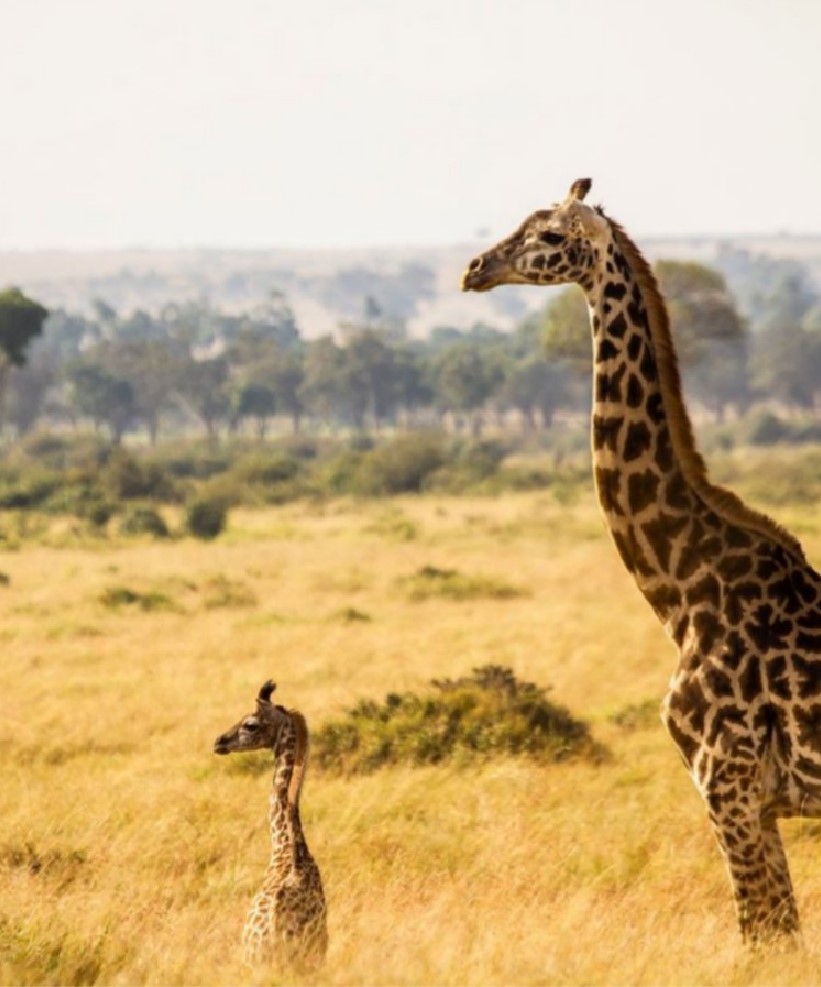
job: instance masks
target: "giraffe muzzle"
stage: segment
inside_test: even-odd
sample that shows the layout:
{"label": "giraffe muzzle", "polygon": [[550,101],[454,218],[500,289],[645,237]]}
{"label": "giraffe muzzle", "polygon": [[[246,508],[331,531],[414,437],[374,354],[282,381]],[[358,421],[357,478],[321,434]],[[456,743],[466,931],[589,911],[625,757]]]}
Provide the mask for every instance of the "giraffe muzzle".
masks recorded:
{"label": "giraffe muzzle", "polygon": [[490,286],[485,284],[485,270],[486,266],[484,257],[478,256],[471,261],[462,275],[461,282],[461,291],[480,291],[487,290]]}
{"label": "giraffe muzzle", "polygon": [[217,738],[214,744],[213,753],[220,755],[226,755],[230,753],[230,747],[227,740],[223,735]]}

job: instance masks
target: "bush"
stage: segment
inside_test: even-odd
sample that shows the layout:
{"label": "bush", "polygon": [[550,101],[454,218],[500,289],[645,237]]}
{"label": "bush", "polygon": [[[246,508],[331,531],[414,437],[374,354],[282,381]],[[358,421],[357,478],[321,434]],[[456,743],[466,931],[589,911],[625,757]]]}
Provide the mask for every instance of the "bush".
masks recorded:
{"label": "bush", "polygon": [[113,453],[103,471],[102,480],[105,487],[116,500],[125,500],[139,498],[148,498],[167,501],[176,499],[176,490],[170,475],[158,464],[141,462],[121,448]]}
{"label": "bush", "polygon": [[228,509],[223,500],[216,498],[199,497],[191,501],[187,507],[185,518],[185,528],[191,535],[204,540],[209,540],[217,537],[225,528],[227,523]]}
{"label": "bush", "polygon": [[491,665],[474,670],[472,675],[455,680],[433,680],[427,694],[388,694],[384,702],[362,701],[338,721],[327,724],[314,734],[313,757],[322,768],[351,773],[368,773],[380,767],[400,763],[415,765],[437,764],[452,758],[487,758],[493,756],[529,756],[545,762],[559,762],[574,757],[602,758],[605,750],[592,739],[588,726],[575,718],[563,707],[552,703],[547,697],[548,689],[517,680],[510,669]]}
{"label": "bush", "polygon": [[206,479],[225,472],[231,467],[231,457],[229,452],[217,450],[210,446],[202,447],[192,444],[187,444],[180,448],[176,448],[170,452],[166,451],[157,459],[162,468],[173,476],[182,479]]}
{"label": "bush", "polygon": [[243,483],[270,485],[286,482],[293,479],[299,471],[299,462],[289,456],[256,454],[240,460],[230,473]]}
{"label": "bush", "polygon": [[790,429],[788,425],[772,413],[764,412],[750,418],[743,426],[743,436],[747,443],[754,446],[765,446],[775,444],[789,438]]}
{"label": "bush", "polygon": [[146,612],[161,611],[178,611],[179,607],[164,593],[156,591],[141,592],[133,590],[127,587],[109,587],[100,596],[100,601],[107,609],[118,609],[124,606],[135,606]]}
{"label": "bush", "polygon": [[423,489],[426,479],[444,463],[446,456],[444,440],[439,434],[420,433],[400,436],[385,444],[377,447],[364,458],[358,477],[360,492],[375,495],[392,495],[404,493],[418,493]]}
{"label": "bush", "polygon": [[122,535],[130,536],[149,535],[153,537],[164,538],[169,536],[168,528],[163,518],[156,510],[146,507],[134,507],[126,511],[119,523],[119,530]]}
{"label": "bush", "polygon": [[60,488],[61,482],[61,476],[57,473],[47,472],[37,469],[18,476],[0,477],[0,509],[29,509],[43,505],[52,494]]}
{"label": "bush", "polygon": [[[330,491],[365,496],[381,496],[420,492],[424,488],[427,478],[443,464],[446,458],[445,440],[437,433],[418,433],[400,436],[372,449],[369,444],[364,448],[351,448],[336,456],[325,469],[323,479]],[[359,446],[366,445],[360,441]]]}
{"label": "bush", "polygon": [[113,503],[95,483],[86,479],[81,479],[73,484],[68,481],[43,504],[43,509],[51,513],[68,514],[87,521],[95,527],[103,528],[117,511],[117,505]]}
{"label": "bush", "polygon": [[411,576],[402,578],[399,583],[406,591],[409,598],[414,601],[422,601],[432,598],[442,598],[460,601],[482,598],[499,599],[511,599],[527,595],[525,591],[501,580],[490,577],[466,575],[452,569],[442,569],[432,566],[424,566]]}

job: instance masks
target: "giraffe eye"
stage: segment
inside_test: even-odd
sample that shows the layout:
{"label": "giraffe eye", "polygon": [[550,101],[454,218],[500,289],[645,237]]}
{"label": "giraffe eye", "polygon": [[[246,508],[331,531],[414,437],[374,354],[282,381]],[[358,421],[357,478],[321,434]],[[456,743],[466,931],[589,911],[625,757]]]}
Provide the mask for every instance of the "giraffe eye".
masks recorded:
{"label": "giraffe eye", "polygon": [[256,732],[259,728],[259,723],[251,721],[245,724],[245,729],[251,732]]}
{"label": "giraffe eye", "polygon": [[558,245],[564,241],[565,237],[563,234],[552,231],[544,231],[538,235],[541,242],[551,245]]}

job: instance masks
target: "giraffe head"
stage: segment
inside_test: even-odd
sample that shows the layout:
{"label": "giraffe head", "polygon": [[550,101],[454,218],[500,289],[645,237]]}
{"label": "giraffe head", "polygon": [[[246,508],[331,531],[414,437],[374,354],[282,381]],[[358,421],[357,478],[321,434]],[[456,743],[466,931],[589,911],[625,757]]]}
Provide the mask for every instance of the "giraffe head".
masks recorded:
{"label": "giraffe head", "polygon": [[554,285],[583,282],[589,279],[596,259],[596,246],[607,238],[610,230],[609,223],[600,212],[582,202],[592,186],[592,180],[576,179],[563,202],[532,214],[515,231],[492,248],[473,259],[462,276],[462,291],[486,291],[503,284],[523,284]]}
{"label": "giraffe head", "polygon": [[271,696],[276,686],[270,678],[261,687],[257,698],[255,711],[244,716],[231,728],[216,739],[214,746],[214,753],[222,755],[237,752],[242,752],[275,747],[283,726],[290,720],[284,708],[271,702]]}

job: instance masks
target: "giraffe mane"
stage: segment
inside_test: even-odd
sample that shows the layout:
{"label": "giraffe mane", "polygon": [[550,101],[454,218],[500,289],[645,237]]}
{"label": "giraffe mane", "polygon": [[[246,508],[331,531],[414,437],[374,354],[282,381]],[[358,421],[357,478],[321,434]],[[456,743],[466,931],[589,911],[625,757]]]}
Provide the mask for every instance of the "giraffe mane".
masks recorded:
{"label": "giraffe mane", "polygon": [[292,709],[289,713],[293,722],[296,735],[296,742],[295,759],[287,795],[289,805],[297,805],[307,766],[309,747],[309,736],[305,717],[299,712]]}
{"label": "giraffe mane", "polygon": [[687,482],[708,507],[727,520],[741,525],[774,541],[802,562],[806,561],[800,541],[767,515],[748,506],[733,492],[709,481],[704,460],[696,446],[692,424],[684,402],[678,361],[673,341],[668,310],[654,273],[640,250],[617,222],[605,216],[612,229],[617,245],[626,257],[641,289],[647,310],[649,332],[657,362],[662,400],[669,425],[672,445],[678,463]]}

